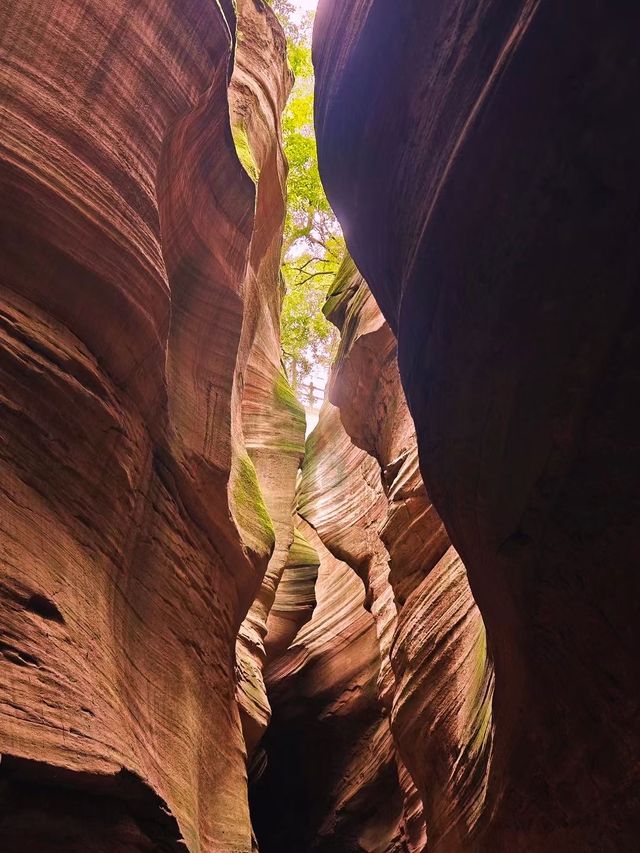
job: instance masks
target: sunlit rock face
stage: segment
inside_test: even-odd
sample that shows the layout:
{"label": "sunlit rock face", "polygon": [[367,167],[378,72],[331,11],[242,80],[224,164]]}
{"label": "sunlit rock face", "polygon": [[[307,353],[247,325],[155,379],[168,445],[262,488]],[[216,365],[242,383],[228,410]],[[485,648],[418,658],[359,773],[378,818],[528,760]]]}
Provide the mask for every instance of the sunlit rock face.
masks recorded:
{"label": "sunlit rock face", "polygon": [[289,647],[302,627],[311,619],[316,603],[315,589],[320,562],[318,554],[301,530],[300,517],[295,516],[294,538],[288,553],[286,562],[267,621],[267,632],[264,642],[267,658],[272,660]]}
{"label": "sunlit rock face", "polygon": [[491,706],[493,683],[491,666],[487,658],[485,632],[462,565],[427,494],[419,472],[415,434],[398,375],[395,340],[365,282],[347,258],[330,291],[325,311],[341,328],[341,342],[329,385],[332,404],[325,404],[318,427],[308,442],[299,494],[299,512],[313,525],[326,547],[361,576],[367,591],[367,605],[373,615],[380,653],[378,699],[389,718],[404,801],[402,850],[424,850],[425,825],[430,847],[443,849],[473,831],[484,806],[492,743]]}
{"label": "sunlit rock face", "polygon": [[398,339],[400,372],[417,430],[420,465],[428,491],[464,563],[487,629],[489,649],[495,662],[494,754],[483,812],[470,832],[442,849],[491,851],[632,851],[640,829],[640,786],[638,562],[640,379],[638,204],[640,121],[629,105],[638,102],[640,83],[636,57],[640,10],[630,4],[615,14],[604,0],[569,7],[553,2],[407,2],[320,0],[315,30],[316,118],[321,173],[352,253]]}
{"label": "sunlit rock face", "polygon": [[[236,41],[236,4],[200,0],[40,2],[0,3],[3,120],[0,124],[2,263],[0,364],[2,484],[0,610],[0,748],[4,801],[0,816],[0,849],[14,852],[135,850],[246,851],[251,849],[244,742],[236,700],[235,635],[261,584],[275,541],[281,564],[293,534],[290,511],[303,427],[279,371],[277,273],[284,180],[278,116],[290,84],[281,32],[271,12],[260,2],[239,3],[240,32]],[[270,440],[286,446],[273,485],[269,478]],[[237,150],[250,152],[258,175],[239,160],[231,124],[245,128]]]}
{"label": "sunlit rock face", "polygon": [[[275,16],[263,5],[244,0],[238,4],[238,34],[236,58],[230,89],[232,129],[242,161],[256,184],[256,216],[243,288],[245,305],[237,365],[242,380],[236,384],[232,412],[238,460],[249,470],[254,465],[259,493],[264,498],[265,520],[273,525],[275,547],[260,588],[239,633],[237,648],[238,695],[247,749],[251,755],[269,721],[269,707],[262,675],[265,659],[264,641],[268,617],[294,538],[293,517],[296,476],[304,453],[305,413],[291,391],[281,363],[280,332],[280,310],[283,295],[280,280],[280,264],[286,193],[286,165],[282,149],[280,117],[293,80],[286,59],[286,46],[283,31]],[[252,536],[256,521],[256,492],[242,488],[237,491],[243,505],[236,508],[242,518],[248,518],[247,532]],[[242,483],[243,470],[237,482]]]}

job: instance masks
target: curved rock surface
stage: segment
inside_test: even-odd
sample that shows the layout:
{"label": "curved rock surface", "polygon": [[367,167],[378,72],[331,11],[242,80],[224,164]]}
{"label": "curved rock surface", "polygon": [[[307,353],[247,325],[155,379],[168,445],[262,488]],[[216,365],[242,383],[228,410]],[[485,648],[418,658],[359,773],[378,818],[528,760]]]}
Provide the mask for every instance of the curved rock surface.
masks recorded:
{"label": "curved rock surface", "polygon": [[568,6],[548,0],[509,3],[498,0],[390,4],[382,0],[320,0],[315,31],[316,121],[321,171],[330,200],[342,222],[350,249],[399,341],[399,368],[417,430],[420,464],[429,493],[464,563],[485,622],[495,669],[495,749],[484,811],[473,830],[450,849],[491,851],[630,851],[636,848],[640,825],[640,734],[636,721],[640,705],[638,573],[640,379],[638,198],[640,121],[629,109],[640,93],[636,55],[640,10],[630,3],[615,14],[604,0]]}
{"label": "curved rock surface", "polygon": [[263,853],[525,853],[635,853],[640,832],[640,693],[637,530],[640,520],[640,340],[638,198],[640,8],[594,2],[571,6],[547,0],[406,0],[320,0],[315,37],[316,115],[321,171],[357,266],[347,258],[329,293],[326,312],[342,332],[328,396],[296,486],[305,424],[280,362],[281,250],[286,170],[279,119],[291,85],[283,31],[264,0],[21,0],[0,0],[0,492],[0,849],[9,853],[256,852],[246,787],[250,776],[256,832]]}
{"label": "curved rock surface", "polygon": [[[286,167],[281,140],[281,116],[293,79],[286,60],[286,44],[280,23],[264,5],[244,0],[238,4],[238,45],[230,90],[232,127],[236,146],[246,169],[256,183],[256,223],[252,236],[244,285],[245,310],[236,368],[241,378],[233,400],[234,436],[238,446],[237,457],[241,464],[234,491],[236,520],[247,518],[249,536],[255,535],[256,507],[264,497],[263,521],[268,528],[272,523],[275,545],[261,587],[241,627],[236,652],[239,679],[238,694],[246,745],[250,756],[264,731],[270,715],[262,673],[265,661],[264,640],[267,620],[293,539],[293,518],[296,477],[304,453],[305,413],[291,391],[281,363],[280,332],[280,310],[283,295],[280,280],[280,264],[286,193]],[[255,482],[248,483],[252,465],[255,471]]]}
{"label": "curved rock surface", "polygon": [[315,589],[320,562],[318,554],[301,531],[299,523],[301,519],[296,515],[293,541],[288,553],[287,559],[267,621],[267,633],[264,641],[267,657],[272,660],[289,648],[299,631],[311,618],[317,603]]}
{"label": "curved rock surface", "polygon": [[405,849],[399,846],[402,809],[392,743],[387,720],[380,711],[376,686],[380,665],[378,644],[373,619],[364,607],[365,594],[362,583],[348,566],[331,555],[310,525],[301,520],[299,530],[319,556],[315,611],[288,649],[267,666],[266,679],[274,716],[263,741],[267,766],[253,793],[252,812],[262,853],[304,850],[385,853]]}
{"label": "curved rock surface", "polygon": [[[340,348],[331,374],[330,397],[337,407],[327,404],[309,441],[299,492],[299,512],[313,525],[327,547],[346,562],[363,578],[377,631],[382,663],[378,684],[380,703],[389,710],[405,797],[405,820],[408,849],[424,850],[424,827],[419,812],[423,811],[430,848],[441,849],[471,832],[483,809],[491,752],[492,667],[487,659],[484,628],[461,563],[428,496],[420,476],[414,427],[404,399],[397,367],[395,340],[365,282],[347,258],[329,293],[326,312],[341,328]],[[418,793],[422,808],[415,810]]]}
{"label": "curved rock surface", "polygon": [[[0,3],[1,92],[0,159],[2,252],[0,371],[2,490],[0,608],[0,746],[5,804],[0,817],[0,847],[9,851],[157,850],[246,851],[251,849],[244,743],[236,700],[234,648],[237,631],[259,588],[274,546],[281,564],[293,535],[290,514],[302,424],[279,373],[277,268],[283,211],[284,166],[279,144],[279,115],[290,83],[282,34],[270,10],[254,0],[239,3],[240,26],[231,91],[236,23],[235,3],[198,0]],[[260,174],[257,184],[238,157],[229,111],[241,123]],[[278,442],[281,483],[271,484],[268,473],[272,451],[264,431]]]}

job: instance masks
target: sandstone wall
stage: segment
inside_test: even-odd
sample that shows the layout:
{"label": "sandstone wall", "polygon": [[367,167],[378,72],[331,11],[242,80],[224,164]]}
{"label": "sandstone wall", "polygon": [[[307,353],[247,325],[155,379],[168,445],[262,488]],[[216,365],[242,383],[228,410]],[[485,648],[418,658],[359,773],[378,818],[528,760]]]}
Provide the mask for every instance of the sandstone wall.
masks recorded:
{"label": "sandstone wall", "polygon": [[490,851],[632,851],[637,845],[639,772],[638,565],[640,379],[638,197],[640,122],[628,105],[637,102],[640,84],[636,55],[640,11],[635,4],[531,2],[493,0],[391,4],[381,0],[320,0],[315,30],[316,118],[321,175],[354,257],[397,337],[400,373],[417,431],[420,465],[428,491],[465,566],[487,629],[489,650],[495,662],[494,755],[483,816],[457,848]]}
{"label": "sandstone wall", "polygon": [[[199,0],[0,3],[1,115],[0,128],[0,216],[2,229],[0,375],[1,426],[0,745],[4,803],[0,817],[0,848],[10,851],[89,851],[179,849],[194,851],[249,851],[251,835],[246,789],[246,753],[236,698],[234,647],[239,628],[259,589],[275,544],[280,564],[293,534],[289,515],[303,427],[278,366],[279,262],[285,169],[279,139],[279,116],[290,85],[282,32],[263,2],[236,4]],[[271,448],[264,431],[278,444],[281,476],[276,486],[268,480]],[[234,145],[232,124],[243,131]],[[257,169],[247,169],[247,148]]]}
{"label": "sandstone wall", "polygon": [[328,316],[341,327],[341,340],[329,387],[330,404],[325,404],[318,427],[308,442],[299,494],[298,511],[313,525],[327,547],[363,579],[367,592],[367,605],[374,618],[381,659],[378,687],[379,704],[387,713],[404,796],[403,849],[424,850],[425,824],[430,849],[446,849],[473,831],[483,809],[492,751],[491,707],[494,675],[487,654],[484,628],[468,584],[465,570],[421,481],[413,422],[405,402],[397,367],[395,339],[362,277],[347,257],[329,293],[326,309]]}
{"label": "sandstone wall", "polygon": [[379,651],[373,618],[364,607],[365,592],[361,581],[345,563],[331,555],[310,525],[301,520],[298,528],[318,555],[319,565],[315,592],[317,603],[310,621],[299,632],[291,646],[268,665],[265,675],[274,715],[263,741],[266,759],[263,774],[253,789],[252,812],[262,853],[293,851],[396,851],[402,806],[388,725],[378,704],[376,684],[380,667]]}

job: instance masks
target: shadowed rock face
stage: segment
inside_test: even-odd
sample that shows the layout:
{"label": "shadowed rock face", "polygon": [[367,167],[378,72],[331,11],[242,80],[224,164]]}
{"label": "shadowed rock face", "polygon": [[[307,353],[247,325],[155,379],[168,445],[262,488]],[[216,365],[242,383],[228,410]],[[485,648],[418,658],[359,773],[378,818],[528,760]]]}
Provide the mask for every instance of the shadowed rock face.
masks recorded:
{"label": "shadowed rock face", "polygon": [[367,606],[373,615],[380,652],[378,700],[388,717],[404,804],[400,850],[424,850],[426,834],[432,847],[454,844],[473,830],[483,810],[492,746],[491,705],[493,686],[492,669],[487,659],[484,627],[470,591],[464,569],[425,490],[420,476],[413,424],[404,399],[397,368],[395,340],[365,282],[347,258],[330,291],[325,311],[341,329],[341,342],[329,385],[332,404],[324,404],[318,427],[308,441],[298,501],[299,512],[313,525],[327,548],[360,575],[367,591]]}
{"label": "shadowed rock face", "polygon": [[[453,849],[472,832],[483,813],[491,760],[493,671],[487,656],[485,631],[462,565],[426,492],[419,473],[415,435],[397,372],[395,339],[361,276],[347,257],[329,293],[326,312],[341,330],[341,343],[331,374],[330,397],[307,444],[296,503],[301,518],[272,612],[267,643],[270,659],[265,678],[274,716],[253,763],[252,813],[262,851],[326,850],[417,853],[427,848]],[[287,633],[284,616],[304,611],[314,552],[319,560],[313,619],[290,641],[298,625],[291,615]]]}
{"label": "shadowed rock face", "polygon": [[282,30],[264,0],[21,0],[0,0],[0,557],[0,849],[9,853],[247,853],[255,848],[246,789],[250,774],[256,831],[263,853],[463,853],[632,853],[640,833],[640,710],[638,538],[640,491],[639,117],[640,8],[624,4],[489,0],[320,0],[314,50],[318,85],[316,111],[321,170],[357,267],[347,258],[329,294],[326,313],[342,331],[329,396],[307,450],[296,496],[305,422],[279,363],[280,263],[286,172],[279,119],[291,85]]}
{"label": "shadowed rock face", "polygon": [[[0,821],[2,850],[139,850],[243,851],[251,849],[244,743],[236,699],[234,648],[237,631],[259,588],[275,543],[282,565],[292,536],[291,507],[303,425],[279,370],[278,323],[280,295],[277,273],[283,213],[284,166],[279,141],[279,116],[290,84],[281,29],[263,2],[240,2],[237,13],[248,38],[237,40],[234,71],[235,5],[201,0],[40,2],[0,3],[3,120],[0,126],[0,211],[2,242],[0,329],[1,481],[0,674],[0,744],[5,822]],[[241,125],[240,156],[248,149],[260,176],[239,161],[231,125]],[[284,449],[272,484],[266,472],[273,451],[264,433]],[[122,784],[123,772],[138,780],[141,797]]]}
{"label": "shadowed rock face", "polygon": [[253,790],[252,812],[262,853],[293,851],[400,851],[398,826],[403,813],[389,728],[377,699],[376,684],[380,667],[379,650],[373,617],[365,610],[363,584],[347,565],[333,556],[308,524],[301,520],[298,529],[318,555],[319,565],[315,594],[317,601],[312,617],[285,652],[269,664],[265,675],[274,715],[263,742],[267,758],[265,771]]}
{"label": "shadowed rock face", "polygon": [[524,851],[634,851],[640,829],[640,790],[638,562],[640,379],[638,198],[640,122],[630,107],[640,94],[636,49],[640,12],[633,3],[614,13],[604,0],[569,7],[550,1],[508,3],[495,0],[391,4],[381,0],[319,0],[314,49],[317,83],[316,118],[321,172],[330,199],[344,227],[350,249],[398,339],[400,372],[417,430],[421,469],[431,498],[465,564],[484,621],[495,666],[495,747],[484,812],[473,831],[445,850]]}

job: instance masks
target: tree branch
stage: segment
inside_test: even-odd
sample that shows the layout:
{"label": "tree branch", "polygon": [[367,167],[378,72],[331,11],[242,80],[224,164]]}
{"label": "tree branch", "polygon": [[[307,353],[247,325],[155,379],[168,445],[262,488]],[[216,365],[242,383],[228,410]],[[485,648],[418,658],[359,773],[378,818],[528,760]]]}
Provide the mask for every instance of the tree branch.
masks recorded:
{"label": "tree branch", "polygon": [[332,276],[336,274],[331,271],[319,271],[307,275],[302,281],[295,282],[294,285],[296,287],[302,286],[312,279],[319,276]]}

